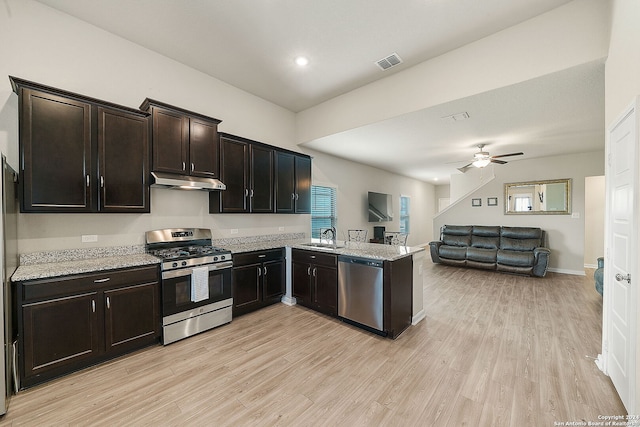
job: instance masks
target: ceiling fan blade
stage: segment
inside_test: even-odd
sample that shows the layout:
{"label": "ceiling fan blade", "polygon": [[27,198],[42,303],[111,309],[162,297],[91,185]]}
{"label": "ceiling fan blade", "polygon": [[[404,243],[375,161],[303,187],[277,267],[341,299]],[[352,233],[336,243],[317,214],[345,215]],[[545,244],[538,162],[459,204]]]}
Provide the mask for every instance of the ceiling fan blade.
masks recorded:
{"label": "ceiling fan blade", "polygon": [[471,163],[468,164],[462,167],[458,168],[457,168],[460,172],[464,173],[474,165]]}
{"label": "ceiling fan blade", "polygon": [[525,153],[521,152],[516,152],[518,153],[513,153],[505,154],[501,155],[491,156],[492,160],[494,158],[498,158],[512,156],[522,155]]}
{"label": "ceiling fan blade", "polygon": [[491,158],[490,161],[492,163],[501,164],[505,164],[509,162],[506,161],[498,160]]}

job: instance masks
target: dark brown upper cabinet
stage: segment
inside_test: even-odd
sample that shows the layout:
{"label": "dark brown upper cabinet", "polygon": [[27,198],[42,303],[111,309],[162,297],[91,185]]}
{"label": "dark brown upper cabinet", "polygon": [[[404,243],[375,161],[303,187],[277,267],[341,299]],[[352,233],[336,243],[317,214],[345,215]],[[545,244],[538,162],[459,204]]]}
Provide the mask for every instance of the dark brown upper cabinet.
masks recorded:
{"label": "dark brown upper cabinet", "polygon": [[274,151],[273,147],[230,134],[220,133],[220,180],[228,187],[223,191],[210,192],[210,213],[274,213]]}
{"label": "dark brown upper cabinet", "polygon": [[275,187],[276,213],[311,213],[311,158],[308,156],[282,151],[277,151],[276,158],[276,170]]}
{"label": "dark brown upper cabinet", "polygon": [[19,97],[19,109],[20,203],[22,212],[149,212],[149,135],[147,114],[140,111],[13,77],[10,77],[13,89]]}
{"label": "dark brown upper cabinet", "polygon": [[148,111],[152,118],[152,171],[161,172],[210,178],[219,178],[218,165],[218,125],[222,121],[147,98],[140,107],[142,111]]}

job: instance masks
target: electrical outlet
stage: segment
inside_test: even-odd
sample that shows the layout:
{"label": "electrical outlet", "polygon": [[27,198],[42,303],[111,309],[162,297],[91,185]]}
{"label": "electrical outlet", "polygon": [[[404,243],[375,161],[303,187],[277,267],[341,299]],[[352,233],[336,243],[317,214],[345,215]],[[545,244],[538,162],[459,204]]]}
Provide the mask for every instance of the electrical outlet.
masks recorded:
{"label": "electrical outlet", "polygon": [[230,232],[230,234],[238,234],[238,229],[231,229]]}
{"label": "electrical outlet", "polygon": [[98,236],[96,235],[82,235],[81,238],[82,243],[86,243],[97,242],[98,240]]}

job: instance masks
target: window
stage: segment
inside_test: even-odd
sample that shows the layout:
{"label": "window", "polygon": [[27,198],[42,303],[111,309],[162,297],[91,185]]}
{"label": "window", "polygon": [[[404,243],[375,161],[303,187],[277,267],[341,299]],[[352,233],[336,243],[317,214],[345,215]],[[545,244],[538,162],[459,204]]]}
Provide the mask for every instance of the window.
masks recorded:
{"label": "window", "polygon": [[311,218],[312,238],[320,238],[320,230],[329,228],[336,227],[337,218],[336,217],[336,188],[323,186],[312,185],[311,190]]}
{"label": "window", "polygon": [[409,234],[410,228],[410,198],[407,196],[400,196],[400,232],[403,233]]}

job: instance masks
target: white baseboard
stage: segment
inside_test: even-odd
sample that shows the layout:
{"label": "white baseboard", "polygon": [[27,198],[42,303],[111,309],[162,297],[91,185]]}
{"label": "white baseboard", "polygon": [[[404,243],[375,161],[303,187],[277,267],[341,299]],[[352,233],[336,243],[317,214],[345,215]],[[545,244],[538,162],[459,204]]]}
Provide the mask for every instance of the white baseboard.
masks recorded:
{"label": "white baseboard", "polygon": [[291,306],[293,306],[297,304],[297,300],[293,297],[287,297],[286,295],[281,298],[281,302],[286,305]]}
{"label": "white baseboard", "polygon": [[416,325],[417,324],[421,321],[426,318],[426,313],[423,308],[423,310],[422,310],[412,317],[412,325]]}
{"label": "white baseboard", "polygon": [[585,264],[584,267],[587,268],[596,269],[598,268],[597,264]]}
{"label": "white baseboard", "polygon": [[548,268],[548,270],[546,271],[557,273],[575,275],[582,276],[586,276],[585,272],[584,271],[576,270],[571,270],[552,268]]}

